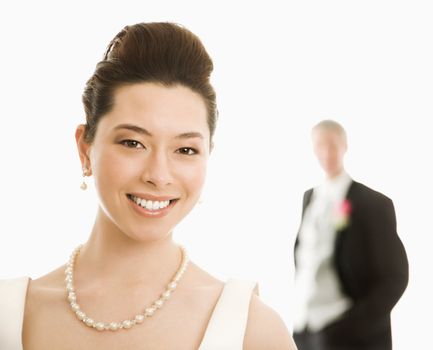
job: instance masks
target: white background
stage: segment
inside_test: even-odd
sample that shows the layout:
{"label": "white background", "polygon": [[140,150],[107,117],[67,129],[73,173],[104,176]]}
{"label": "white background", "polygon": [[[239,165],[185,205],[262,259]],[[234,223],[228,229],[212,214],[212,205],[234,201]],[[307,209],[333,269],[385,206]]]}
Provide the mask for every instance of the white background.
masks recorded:
{"label": "white background", "polygon": [[112,37],[126,25],[144,21],[174,21],[186,26],[201,38],[214,60],[213,82],[218,94],[220,119],[215,138],[216,147],[210,161],[208,179],[203,195],[203,201],[175,232],[175,239],[187,246],[193,259],[219,278],[238,277],[259,280],[262,298],[279,312],[291,329],[293,265],[292,246],[299,223],[302,192],[321,181],[322,175],[312,154],[309,136],[310,129],[317,121],[328,117],[340,121],[347,130],[350,142],[345,167],[354,178],[390,196],[395,202],[399,234],[406,247],[410,262],[410,285],[392,313],[395,349],[429,348],[430,318],[432,311],[431,255],[432,177],[431,153],[433,149],[431,126],[433,86],[433,13],[428,1],[323,1],[267,1],[262,3],[249,1],[181,1],[175,2],[147,1],[75,1],[64,5],[59,1],[18,2],[0,5],[0,41],[1,135],[0,140],[1,182],[0,278],[29,275],[35,278],[64,263],[73,247],[86,240],[92,225],[97,202],[92,183],[88,192],[80,192],[81,171],[73,136],[76,125],[84,120],[81,98],[83,87]]}

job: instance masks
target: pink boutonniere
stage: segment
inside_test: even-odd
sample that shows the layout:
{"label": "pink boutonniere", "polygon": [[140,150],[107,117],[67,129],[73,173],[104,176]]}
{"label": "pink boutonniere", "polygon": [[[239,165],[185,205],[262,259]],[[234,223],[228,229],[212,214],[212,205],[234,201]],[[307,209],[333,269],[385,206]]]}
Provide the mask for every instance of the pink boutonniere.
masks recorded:
{"label": "pink boutonniere", "polygon": [[347,227],[350,222],[350,215],[352,211],[352,206],[350,201],[346,199],[345,200],[339,203],[336,207],[334,213],[334,227],[336,231],[338,231],[342,230]]}

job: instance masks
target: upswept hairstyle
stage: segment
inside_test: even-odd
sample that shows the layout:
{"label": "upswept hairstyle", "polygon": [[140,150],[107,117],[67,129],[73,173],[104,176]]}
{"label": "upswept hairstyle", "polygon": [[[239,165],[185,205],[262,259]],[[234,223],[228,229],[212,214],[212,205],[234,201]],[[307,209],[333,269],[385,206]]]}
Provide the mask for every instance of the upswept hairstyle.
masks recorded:
{"label": "upswept hairstyle", "polygon": [[86,143],[92,143],[94,139],[99,120],[113,108],[115,89],[124,85],[149,82],[161,84],[168,87],[179,84],[189,88],[200,95],[204,100],[207,110],[207,120],[210,132],[211,140],[215,130],[217,117],[216,94],[210,82],[210,76],[213,69],[213,64],[211,59],[200,40],[197,36],[182,26],[172,23],[139,23],[131,26],[127,26],[115,36],[108,46],[103,59],[97,65],[94,73],[86,84],[82,98],[86,116],[86,123],[84,136]]}

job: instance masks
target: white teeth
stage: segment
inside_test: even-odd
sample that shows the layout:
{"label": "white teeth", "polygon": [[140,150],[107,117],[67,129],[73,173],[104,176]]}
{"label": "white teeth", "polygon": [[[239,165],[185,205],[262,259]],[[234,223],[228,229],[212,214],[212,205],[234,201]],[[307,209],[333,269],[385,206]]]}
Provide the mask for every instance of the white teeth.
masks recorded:
{"label": "white teeth", "polygon": [[170,204],[170,200],[162,201],[155,201],[147,200],[134,196],[131,195],[132,200],[137,204],[144,208],[148,210],[157,210],[162,209],[166,207]]}

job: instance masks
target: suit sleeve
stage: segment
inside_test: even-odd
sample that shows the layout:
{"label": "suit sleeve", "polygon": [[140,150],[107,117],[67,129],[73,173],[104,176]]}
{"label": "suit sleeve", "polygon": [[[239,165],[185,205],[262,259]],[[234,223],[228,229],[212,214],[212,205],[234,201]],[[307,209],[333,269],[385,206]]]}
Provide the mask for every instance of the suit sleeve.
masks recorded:
{"label": "suit sleeve", "polygon": [[310,201],[313,189],[308,189],[310,190],[305,191],[303,196],[302,205],[301,218],[298,230],[295,241],[294,248],[294,253],[293,255],[295,267],[296,267],[296,256],[295,252],[297,248],[299,241],[299,235],[302,223],[303,218],[304,216],[305,210]]}
{"label": "suit sleeve", "polygon": [[381,327],[384,321],[388,320],[391,311],[405,290],[408,282],[408,262],[405,250],[402,243],[397,234],[395,211],[392,201],[384,196],[378,198],[366,208],[366,219],[363,232],[366,236],[367,252],[362,252],[368,256],[367,260],[369,275],[367,290],[364,296],[354,301],[353,307],[346,312],[342,318],[328,327],[328,332],[339,334],[351,334],[355,337],[360,334],[359,330],[374,330]]}

